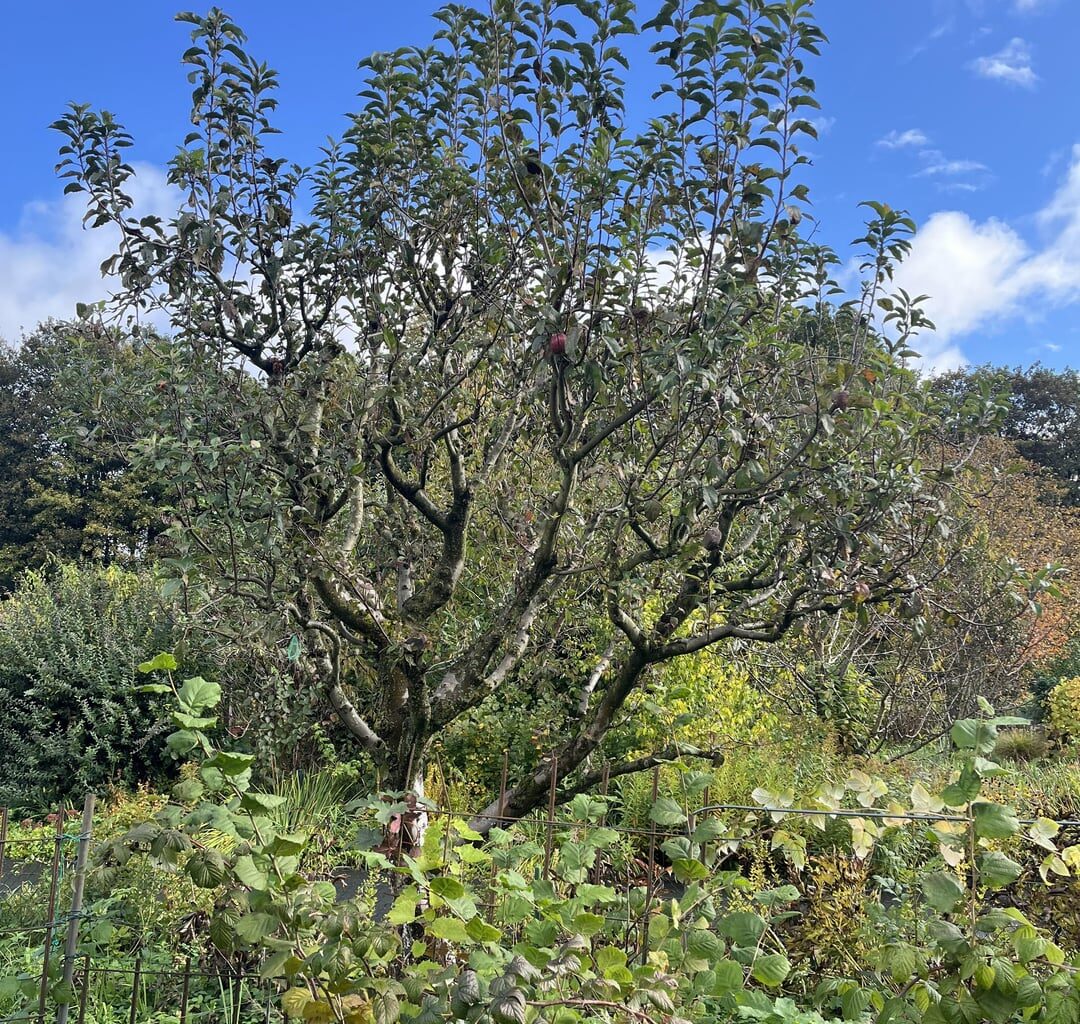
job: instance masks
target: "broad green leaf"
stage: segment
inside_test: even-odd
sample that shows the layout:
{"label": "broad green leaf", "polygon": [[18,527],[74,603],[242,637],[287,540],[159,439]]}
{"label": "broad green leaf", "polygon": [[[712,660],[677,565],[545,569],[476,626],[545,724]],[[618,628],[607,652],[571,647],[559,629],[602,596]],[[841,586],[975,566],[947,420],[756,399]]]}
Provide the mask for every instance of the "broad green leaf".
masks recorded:
{"label": "broad green leaf", "polygon": [[475,916],[468,921],[465,928],[468,937],[477,942],[488,944],[498,942],[503,934],[499,929],[487,923],[479,916]]}
{"label": "broad green leaf", "polygon": [[684,884],[696,881],[703,881],[709,877],[709,871],[704,864],[695,859],[680,858],[672,861],[672,870],[678,880]]}
{"label": "broad green leaf", "polygon": [[1006,838],[1019,832],[1020,824],[1015,814],[1010,808],[995,803],[980,801],[972,805],[975,832],[980,838],[999,839]]}
{"label": "broad green leaf", "polygon": [[594,958],[599,972],[605,976],[611,971],[620,970],[626,967],[627,961],[627,956],[624,950],[613,946],[604,946],[594,951]]}
{"label": "broad green leaf", "polygon": [[285,798],[279,795],[248,790],[243,794],[240,804],[241,809],[253,814],[265,814],[270,812],[284,804]]}
{"label": "broad green leaf", "polygon": [[178,758],[183,757],[199,745],[198,735],[194,731],[187,729],[180,729],[166,736],[166,745],[171,753]]}
{"label": "broad green leaf", "polygon": [[172,795],[174,799],[181,803],[192,803],[200,799],[205,791],[204,785],[198,779],[188,779],[176,784],[172,789]]}
{"label": "broad green leaf", "polygon": [[171,653],[165,652],[161,652],[151,660],[140,663],[137,667],[140,673],[148,673],[161,670],[170,671],[175,670],[178,666],[177,660]]}
{"label": "broad green leaf", "polygon": [[692,928],[685,933],[685,939],[688,952],[697,959],[703,959],[711,962],[719,956],[722,950],[722,942],[711,932],[702,928]]}
{"label": "broad green leaf", "polygon": [[1019,877],[1023,870],[1021,865],[1004,854],[997,851],[990,851],[981,855],[978,860],[978,876],[981,883],[992,889],[1002,888],[1012,883]]}
{"label": "broad green leaf", "polygon": [[661,797],[653,805],[650,810],[650,820],[662,826],[684,825],[686,821],[686,814],[682,807],[673,799],[669,797]]}
{"label": "broad green leaf", "polygon": [[526,1000],[525,995],[520,988],[512,988],[493,1000],[489,1008],[490,1015],[495,1024],[525,1024],[526,1018]]}
{"label": "broad green leaf", "polygon": [[464,944],[468,943],[470,939],[464,922],[456,918],[443,917],[438,918],[429,925],[428,930],[434,937],[447,941]]}
{"label": "broad green leaf", "polygon": [[978,775],[970,765],[965,765],[957,781],[946,786],[942,791],[941,795],[944,803],[951,807],[959,807],[968,804],[978,796],[981,789],[981,781]]}
{"label": "broad green leaf", "polygon": [[191,715],[181,711],[173,711],[170,715],[173,722],[182,729],[199,730],[203,730],[211,728],[217,723],[217,717],[203,717]]}
{"label": "broad green leaf", "polygon": [[588,938],[590,938],[603,930],[605,922],[603,917],[594,913],[585,912],[575,915],[573,921],[573,925],[574,931]]}
{"label": "broad green leaf", "polygon": [[744,981],[743,967],[736,961],[729,959],[724,959],[719,961],[713,966],[712,970],[715,977],[714,994],[720,996],[743,989]]}
{"label": "broad green leaf", "polygon": [[861,1020],[864,1013],[871,1003],[871,996],[869,992],[858,986],[851,986],[844,991],[841,996],[841,1007],[843,1019],[847,1021],[856,1021]]}
{"label": "broad green leaf", "polygon": [[704,818],[698,822],[692,834],[692,839],[695,843],[702,844],[716,840],[728,832],[728,828],[721,820],[714,818]]}
{"label": "broad green leaf", "polygon": [[756,958],[751,965],[751,973],[755,980],[769,987],[777,987],[784,981],[790,972],[790,963],[785,955],[777,953]]}
{"label": "broad green leaf", "polygon": [[964,890],[954,876],[941,871],[936,871],[925,876],[922,881],[922,889],[929,905],[941,913],[950,913],[964,894]]}
{"label": "broad green leaf", "polygon": [[281,1001],[283,1011],[288,1018],[303,1018],[306,1006],[312,1001],[312,997],[306,989],[295,987],[284,992]]}
{"label": "broad green leaf", "polygon": [[227,776],[234,777],[238,776],[250,769],[254,761],[254,755],[219,750],[202,764],[204,768],[213,768],[217,769]]}
{"label": "broad green leaf", "polygon": [[242,916],[235,925],[235,931],[242,940],[253,945],[258,944],[275,932],[281,922],[275,917],[266,913],[249,913]]}
{"label": "broad green leaf", "polygon": [[1042,989],[1037,979],[1030,975],[1026,975],[1017,981],[1016,1004],[1022,1008],[1028,1008],[1040,1005],[1043,999]]}
{"label": "broad green leaf", "polygon": [[292,856],[302,853],[307,846],[310,837],[303,833],[278,833],[268,845],[267,849],[274,856]]}
{"label": "broad green leaf", "polygon": [[[393,1024],[400,1017],[400,1005],[397,997],[391,990],[376,992],[371,996],[370,1011],[376,1024]],[[366,1005],[361,1005],[354,1019],[358,1022],[369,1019],[363,1011],[367,1009]],[[352,1020],[347,1023],[352,1024]]]}
{"label": "broad green leaf", "polygon": [[227,874],[227,868],[222,854],[215,849],[198,850],[190,856],[184,866],[184,870],[193,883],[200,888],[215,888],[223,883]]}
{"label": "broad green leaf", "polygon": [[955,746],[962,750],[971,750],[980,755],[988,755],[992,752],[997,741],[997,729],[992,723],[976,719],[967,719],[956,722],[951,731],[951,737]]}
{"label": "broad green leaf", "polygon": [[257,865],[251,855],[242,855],[235,860],[234,871],[239,881],[249,888],[257,890],[266,890],[269,881],[267,873]]}
{"label": "broad green leaf", "polygon": [[736,911],[721,917],[719,924],[719,930],[722,935],[731,939],[737,946],[746,947],[755,946],[765,931],[766,923],[760,915],[745,911]]}
{"label": "broad green leaf", "polygon": [[215,682],[208,681],[200,677],[193,677],[185,680],[178,693],[178,699],[187,710],[194,713],[216,706],[221,700],[221,686]]}

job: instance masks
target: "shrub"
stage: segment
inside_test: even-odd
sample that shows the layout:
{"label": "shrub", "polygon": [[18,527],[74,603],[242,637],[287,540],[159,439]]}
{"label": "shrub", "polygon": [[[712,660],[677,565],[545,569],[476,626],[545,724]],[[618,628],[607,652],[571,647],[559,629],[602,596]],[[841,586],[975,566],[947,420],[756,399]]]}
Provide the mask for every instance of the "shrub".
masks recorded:
{"label": "shrub", "polygon": [[0,698],[5,712],[0,719],[0,802],[35,810],[67,797],[80,798],[84,791],[112,783],[132,785],[150,777],[162,765],[161,742],[153,736],[155,717],[146,698],[136,692],[136,664],[168,644],[170,621],[160,606],[152,580],[117,568],[83,567],[68,564],[25,573],[16,591],[0,605]]}
{"label": "shrub", "polygon": [[1030,729],[1015,728],[1002,731],[998,737],[993,756],[995,760],[1021,762],[1039,760],[1048,755],[1048,741],[1042,732]]}
{"label": "shrub", "polygon": [[1056,734],[1071,739],[1080,738],[1080,675],[1061,680],[1050,692],[1048,698],[1048,723]]}
{"label": "shrub", "polygon": [[1031,687],[1033,711],[1040,721],[1047,721],[1049,714],[1049,693],[1063,680],[1080,675],[1080,633],[1070,638],[1061,651],[1052,660],[1041,666],[1039,671],[1033,677]]}

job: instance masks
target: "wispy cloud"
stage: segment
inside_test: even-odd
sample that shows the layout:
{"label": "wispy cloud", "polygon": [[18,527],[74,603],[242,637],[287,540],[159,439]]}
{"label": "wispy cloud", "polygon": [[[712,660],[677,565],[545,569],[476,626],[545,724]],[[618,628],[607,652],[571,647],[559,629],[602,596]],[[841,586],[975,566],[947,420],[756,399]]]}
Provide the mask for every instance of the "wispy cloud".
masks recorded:
{"label": "wispy cloud", "polygon": [[901,58],[902,63],[909,62],[930,48],[940,39],[951,32],[955,26],[955,18],[951,17],[937,25]]}
{"label": "wispy cloud", "polygon": [[[918,150],[917,157],[922,166],[912,172],[912,177],[932,179],[939,191],[978,191],[989,178],[987,166],[977,160],[949,158],[941,150],[924,145],[930,141],[920,129],[910,129],[903,132],[893,131],[877,141],[877,145],[892,150]],[[962,176],[968,176],[968,181],[955,181]]]}
{"label": "wispy cloud", "polygon": [[960,159],[948,160],[941,158],[939,154],[935,154],[935,160],[916,173],[916,177],[943,176],[954,176],[979,172],[987,170],[986,165],[977,161]]}
{"label": "wispy cloud", "polygon": [[889,149],[898,149],[919,147],[927,145],[930,140],[922,130],[915,128],[902,131],[894,129],[877,141],[877,145]]}
{"label": "wispy cloud", "polygon": [[829,134],[836,123],[836,118],[832,116],[819,116],[821,117],[807,119],[814,128],[819,139]]}
{"label": "wispy cloud", "polygon": [[1026,88],[1033,88],[1039,79],[1032,66],[1032,54],[1030,45],[1024,40],[1015,36],[996,54],[980,57],[972,62],[971,67],[979,76],[1000,81]]}
{"label": "wispy cloud", "polygon": [[973,193],[981,190],[982,185],[970,182],[939,182],[937,186],[940,191],[945,192],[964,192]]}

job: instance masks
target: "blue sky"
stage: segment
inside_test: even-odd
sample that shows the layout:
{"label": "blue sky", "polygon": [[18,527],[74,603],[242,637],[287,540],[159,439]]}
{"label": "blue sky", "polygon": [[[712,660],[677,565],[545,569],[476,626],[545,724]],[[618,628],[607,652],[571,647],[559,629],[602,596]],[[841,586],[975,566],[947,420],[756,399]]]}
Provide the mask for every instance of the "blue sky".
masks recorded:
{"label": "blue sky", "polygon": [[[821,139],[811,147],[814,165],[808,174],[822,238],[846,255],[860,225],[859,200],[875,198],[909,210],[922,227],[911,259],[898,280],[911,291],[932,293],[929,311],[941,330],[922,344],[929,363],[943,368],[962,361],[1080,366],[1080,65],[1074,50],[1080,38],[1080,0],[817,0],[815,11],[831,42],[810,70],[819,84]],[[5,4],[6,45],[0,70],[9,158],[0,162],[0,334],[11,339],[46,315],[70,316],[75,303],[101,290],[96,268],[109,240],[80,231],[78,203],[62,201],[53,172],[57,139],[46,127],[72,99],[114,110],[136,136],[135,160],[145,164],[144,201],[164,201],[159,169],[185,131],[188,86],[178,60],[187,43],[187,28],[171,20],[177,6],[157,0],[111,0],[107,3]],[[222,4],[249,33],[251,49],[281,72],[282,151],[292,159],[309,162],[326,135],[340,131],[360,85],[357,60],[371,51],[428,40],[437,3],[426,0],[292,2],[243,0]],[[646,110],[650,81],[645,75],[631,82],[631,109]]]}

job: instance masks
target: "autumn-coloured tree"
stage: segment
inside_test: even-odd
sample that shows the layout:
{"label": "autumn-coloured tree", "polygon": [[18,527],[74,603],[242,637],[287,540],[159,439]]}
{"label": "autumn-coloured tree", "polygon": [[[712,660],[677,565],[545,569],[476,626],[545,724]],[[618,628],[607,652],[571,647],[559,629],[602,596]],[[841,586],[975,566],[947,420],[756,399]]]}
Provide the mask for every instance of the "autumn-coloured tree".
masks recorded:
{"label": "autumn-coloured tree", "polygon": [[1056,370],[1037,364],[1028,367],[1011,369],[986,365],[953,371],[935,378],[933,384],[936,391],[960,400],[987,387],[999,393],[1008,407],[997,428],[1000,436],[1013,443],[1019,455],[1045,470],[1057,479],[1059,487],[1042,495],[1043,500],[1080,505],[1080,372],[1073,369]]}
{"label": "autumn-coloured tree", "polygon": [[1030,572],[1053,565],[1060,568],[1054,593],[1041,598],[1041,615],[1030,620],[1027,660],[1036,667],[1057,657],[1069,641],[1080,632],[1080,508],[1063,501],[1067,488],[1048,471],[1021,457],[1014,443],[999,437],[983,438],[973,463],[982,481],[972,505],[993,550],[1001,556],[1011,559]]}

